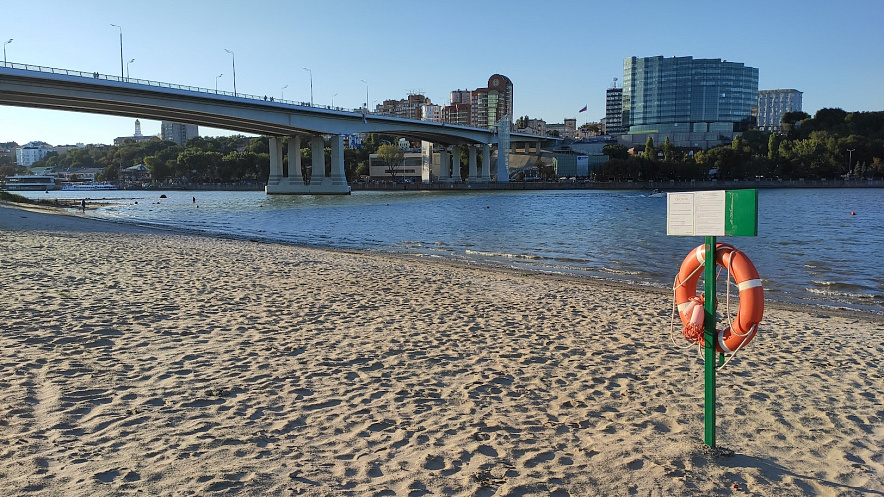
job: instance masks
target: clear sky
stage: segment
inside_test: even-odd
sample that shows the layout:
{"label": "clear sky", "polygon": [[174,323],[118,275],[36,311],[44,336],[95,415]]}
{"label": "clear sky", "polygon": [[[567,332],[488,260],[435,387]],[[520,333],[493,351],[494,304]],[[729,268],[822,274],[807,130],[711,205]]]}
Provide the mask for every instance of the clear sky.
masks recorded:
{"label": "clear sky", "polygon": [[[798,1],[772,0],[609,1],[363,0],[309,1],[293,0],[158,0],[136,2],[113,0],[5,0],[0,31],[8,61],[120,75],[120,31],[111,23],[122,27],[124,59],[131,77],[210,88],[225,90],[233,90],[232,57],[225,49],[234,51],[238,92],[309,102],[311,68],[314,103],[354,108],[362,105],[368,88],[371,104],[420,91],[435,103],[446,104],[451,90],[483,88],[494,72],[510,77],[514,85],[514,114],[559,123],[571,116],[580,124],[604,118],[605,90],[621,77],[624,57],[689,56],[740,62],[759,69],[759,89],[793,88],[803,92],[804,111],[812,114],[822,107],[839,107],[847,111],[884,111],[884,0]],[[115,137],[133,135],[134,119],[0,106],[0,142],[43,140],[53,145],[112,142]],[[159,134],[160,122],[142,120],[143,134]],[[201,128],[201,135],[216,136],[230,132]]]}

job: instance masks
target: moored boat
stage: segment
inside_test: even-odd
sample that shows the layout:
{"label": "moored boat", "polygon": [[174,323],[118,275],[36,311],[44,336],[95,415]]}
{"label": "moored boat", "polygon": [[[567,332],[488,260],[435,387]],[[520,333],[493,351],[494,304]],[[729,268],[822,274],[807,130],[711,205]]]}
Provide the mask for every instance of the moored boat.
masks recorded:
{"label": "moored boat", "polygon": [[41,191],[57,190],[58,186],[53,176],[41,175],[14,175],[6,178],[4,182],[0,185],[0,189],[11,191]]}
{"label": "moored boat", "polygon": [[69,184],[62,187],[62,190],[67,191],[84,191],[107,190],[115,190],[118,188],[116,186],[110,183],[84,183],[82,184]]}

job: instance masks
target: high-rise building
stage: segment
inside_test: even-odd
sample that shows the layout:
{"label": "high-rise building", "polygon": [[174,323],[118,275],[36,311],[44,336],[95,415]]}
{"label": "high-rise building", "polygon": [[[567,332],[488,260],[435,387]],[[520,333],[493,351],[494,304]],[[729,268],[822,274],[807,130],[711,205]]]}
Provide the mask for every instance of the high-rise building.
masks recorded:
{"label": "high-rise building", "polygon": [[628,127],[623,127],[622,115],[623,87],[616,87],[616,77],[613,86],[606,91],[606,106],[605,129],[605,133],[609,135],[627,133]]}
{"label": "high-rise building", "polygon": [[797,112],[802,110],[802,92],[794,89],[778,89],[776,90],[762,90],[758,92],[757,109],[757,125],[761,130],[770,131],[777,131],[780,127],[783,114],[790,112]]}
{"label": "high-rise building", "polygon": [[443,122],[442,115],[442,106],[430,103],[428,103],[420,106],[421,120],[428,121],[439,122]]}
{"label": "high-rise building", "polygon": [[430,99],[420,94],[413,93],[408,95],[406,99],[398,100],[386,100],[381,104],[377,106],[375,112],[382,115],[386,115],[403,118],[420,120],[422,118],[421,109],[422,106],[431,104]]}
{"label": "high-rise building", "polygon": [[483,128],[492,128],[507,115],[512,122],[513,106],[513,85],[510,79],[499,74],[494,74],[489,78],[487,88],[479,88],[471,93],[471,115],[473,126]]}
{"label": "high-rise building", "polygon": [[[443,119],[447,122],[483,128],[494,128],[500,120],[509,115],[510,124],[513,118],[513,82],[505,76],[498,74],[494,74],[489,78],[487,87],[477,89],[472,91],[456,90],[451,92],[450,105],[443,109]],[[464,119],[466,113],[468,118]]]}
{"label": "high-rise building", "polygon": [[[622,102],[622,126],[629,126],[629,134],[671,134],[704,133],[726,137],[734,132],[734,124],[751,119],[752,111],[758,100],[758,69],[746,66],[742,63],[730,62],[719,59],[695,59],[691,56],[666,58],[657,56],[644,58],[632,57],[624,59]],[[694,141],[694,137],[684,136],[682,141]]]}
{"label": "high-rise building", "polygon": [[198,126],[190,124],[185,124],[166,121],[161,121],[161,139],[172,141],[180,146],[184,146],[188,139],[199,137]]}

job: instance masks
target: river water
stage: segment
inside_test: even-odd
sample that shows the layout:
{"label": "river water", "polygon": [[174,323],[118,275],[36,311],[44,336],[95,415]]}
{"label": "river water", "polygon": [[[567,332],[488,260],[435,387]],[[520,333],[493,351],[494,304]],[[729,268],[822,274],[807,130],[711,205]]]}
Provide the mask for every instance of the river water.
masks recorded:
{"label": "river water", "polygon": [[[560,191],[355,192],[349,196],[268,196],[261,192],[224,192],[138,191],[26,193],[30,198],[105,198],[97,209],[87,211],[88,216],[308,246],[400,253],[485,265],[582,275],[668,289],[685,255],[704,238],[666,236],[666,197],[653,197],[639,191],[572,190]],[[757,237],[721,237],[717,240],[735,245],[749,256],[762,276],[767,299],[884,313],[884,277],[874,254],[884,240],[884,190],[867,188],[843,189],[759,189],[759,228]]]}

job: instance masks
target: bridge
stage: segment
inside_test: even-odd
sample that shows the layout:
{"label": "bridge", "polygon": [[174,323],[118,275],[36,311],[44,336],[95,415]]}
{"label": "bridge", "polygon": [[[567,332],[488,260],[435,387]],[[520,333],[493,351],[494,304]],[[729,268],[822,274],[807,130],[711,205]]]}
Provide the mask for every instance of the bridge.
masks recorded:
{"label": "bridge", "polygon": [[[439,180],[445,182],[460,181],[460,147],[467,147],[469,166],[468,182],[491,183],[491,148],[497,146],[497,182],[508,182],[508,151],[514,143],[535,143],[539,151],[541,141],[549,137],[509,132],[509,116],[494,129],[475,128],[444,123],[400,118],[372,113],[365,109],[351,110],[230,92],[109,75],[15,63],[8,63],[0,69],[0,105],[80,112],[184,123],[268,136],[270,147],[270,174],[264,191],[268,194],[347,194],[350,190],[344,174],[343,136],[357,133],[387,133],[423,141],[423,181],[429,181],[429,172],[433,166],[434,150],[438,152]],[[304,179],[300,150],[302,141],[307,142],[312,152],[311,176]],[[330,136],[331,164],[325,162],[325,139]],[[286,172],[283,167],[283,148],[286,144],[291,161]],[[482,154],[481,164],[476,160],[480,149]]]}

